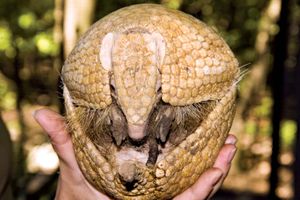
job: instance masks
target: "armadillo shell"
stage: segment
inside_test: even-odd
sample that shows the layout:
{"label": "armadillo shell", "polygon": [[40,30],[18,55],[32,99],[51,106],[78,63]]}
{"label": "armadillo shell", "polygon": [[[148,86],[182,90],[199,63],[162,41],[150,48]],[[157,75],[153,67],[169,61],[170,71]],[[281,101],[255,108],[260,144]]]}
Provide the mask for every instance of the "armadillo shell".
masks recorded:
{"label": "armadillo shell", "polygon": [[[97,189],[116,199],[169,199],[182,192],[193,184],[203,172],[212,166],[227,136],[231,126],[234,114],[236,88],[236,84],[239,74],[238,63],[228,46],[214,31],[198,20],[181,12],[165,8],[159,5],[143,4],[124,8],[112,13],[95,23],[83,36],[67,59],[62,71],[62,76],[64,84],[64,94],[67,117],[74,122],[70,128],[76,156],[79,165],[86,179]],[[173,106],[183,106],[209,100],[213,100],[217,102],[215,107],[201,123],[199,127],[178,145],[160,154],[155,166],[149,167],[145,165],[138,165],[140,179],[130,188],[126,187],[118,175],[118,167],[114,156],[118,151],[117,147],[109,149],[109,158],[101,153],[97,147],[86,134],[80,125],[77,113],[75,111],[75,106],[82,106],[94,109],[104,109],[112,103],[110,84],[110,72],[104,68],[99,60],[100,45],[103,38],[108,32],[122,32],[136,27],[142,27],[151,33],[159,32],[165,40],[166,46],[164,60],[158,69],[161,74],[161,86],[162,100]]]}

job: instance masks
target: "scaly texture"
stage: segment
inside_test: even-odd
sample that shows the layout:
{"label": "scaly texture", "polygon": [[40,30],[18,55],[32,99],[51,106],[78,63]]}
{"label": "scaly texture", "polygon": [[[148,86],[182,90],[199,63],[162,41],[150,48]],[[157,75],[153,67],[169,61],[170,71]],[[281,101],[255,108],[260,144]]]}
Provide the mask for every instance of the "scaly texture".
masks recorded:
{"label": "scaly texture", "polygon": [[239,74],[238,63],[228,46],[213,30],[198,20],[190,16],[174,10],[167,9],[158,5],[151,5],[147,4],[127,7],[114,12],[95,23],[80,40],[65,62],[64,67],[62,72],[64,81],[70,92],[73,98],[74,103],[95,108],[104,108],[111,103],[109,84],[109,71],[103,69],[99,60],[99,54],[101,42],[106,33],[117,32],[121,33],[137,27],[141,27],[151,33],[155,32],[159,32],[165,40],[166,45],[165,56],[163,63],[159,69],[162,74],[162,90],[163,100],[173,105],[184,105],[214,99],[220,99],[238,77]]}
{"label": "scaly texture", "polygon": [[[95,188],[117,199],[169,199],[192,185],[205,170],[211,167],[229,131],[233,119],[236,85],[239,74],[238,63],[228,46],[213,30],[198,20],[181,12],[165,8],[159,5],[147,4],[142,4],[124,8],[114,12],[95,23],[80,40],[65,62],[62,72],[65,102],[72,135],[77,160],[86,178]],[[129,127],[129,137],[133,139],[152,138],[151,134],[146,137],[148,119],[159,101],[178,108],[201,102],[215,101],[216,105],[206,117],[202,119],[198,128],[194,132],[184,135],[185,139],[178,144],[167,142],[154,148],[148,144],[144,147],[151,152],[155,148],[159,148],[159,154],[154,159],[154,166],[149,166],[143,149],[137,150],[125,142],[120,146],[126,136],[122,135],[116,144],[102,145],[108,153],[104,153],[88,135],[80,122],[76,109],[82,107],[95,110],[109,109],[112,105],[119,106]],[[123,117],[111,117],[107,115],[107,122],[108,126],[112,125],[111,119],[118,119],[122,121]],[[130,187],[124,183],[124,179],[132,181]]]}

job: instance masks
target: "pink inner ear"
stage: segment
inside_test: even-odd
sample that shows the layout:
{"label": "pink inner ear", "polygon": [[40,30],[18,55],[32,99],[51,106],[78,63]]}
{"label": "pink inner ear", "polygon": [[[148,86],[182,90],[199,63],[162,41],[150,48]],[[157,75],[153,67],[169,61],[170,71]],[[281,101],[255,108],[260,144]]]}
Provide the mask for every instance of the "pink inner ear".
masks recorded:
{"label": "pink inner ear", "polygon": [[156,55],[158,62],[158,64],[161,65],[163,64],[164,56],[165,58],[166,45],[165,41],[163,37],[160,33],[156,32],[155,32],[151,34],[152,39],[155,41],[156,47],[157,57]]}
{"label": "pink inner ear", "polygon": [[110,71],[112,68],[112,50],[114,42],[114,33],[109,33],[105,35],[102,40],[99,54],[100,60],[102,66],[105,70]]}

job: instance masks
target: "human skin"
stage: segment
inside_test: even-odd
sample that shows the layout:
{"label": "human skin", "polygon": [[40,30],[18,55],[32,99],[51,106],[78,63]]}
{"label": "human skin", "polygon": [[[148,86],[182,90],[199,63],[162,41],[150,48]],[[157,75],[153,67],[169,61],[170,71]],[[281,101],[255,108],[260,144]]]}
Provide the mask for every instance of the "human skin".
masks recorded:
{"label": "human skin", "polygon": [[[60,173],[55,200],[66,200],[70,199],[74,200],[79,199],[92,200],[96,199],[107,200],[111,198],[93,188],[84,177],[76,161],[72,143],[70,135],[67,131],[65,119],[57,113],[51,110],[45,108],[36,111],[33,116],[36,120],[45,131],[48,136],[53,147],[59,158],[60,164],[59,163]],[[209,169],[200,176],[196,183],[182,193],[176,196],[173,200],[183,200],[187,199],[192,200],[197,200],[208,199],[215,194],[216,191],[220,188],[230,169],[231,163],[236,151],[236,137],[230,134],[227,138],[224,145],[220,151],[218,156],[212,168]]]}

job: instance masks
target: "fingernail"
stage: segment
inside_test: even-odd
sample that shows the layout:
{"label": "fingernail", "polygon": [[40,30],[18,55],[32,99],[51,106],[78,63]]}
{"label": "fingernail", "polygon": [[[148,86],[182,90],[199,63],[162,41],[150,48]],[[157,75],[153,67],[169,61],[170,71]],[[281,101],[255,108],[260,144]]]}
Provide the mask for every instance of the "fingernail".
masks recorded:
{"label": "fingernail", "polygon": [[232,160],[235,154],[237,149],[235,148],[233,149],[232,149],[227,158],[227,163],[229,164]]}
{"label": "fingernail", "polygon": [[32,110],[32,116],[35,118],[37,111],[38,110],[34,110],[33,112]]}
{"label": "fingernail", "polygon": [[237,140],[236,137],[230,135],[230,137],[229,135],[225,141],[225,144],[234,144],[232,145],[236,144]]}
{"label": "fingernail", "polygon": [[214,175],[214,177],[212,179],[212,186],[216,185],[219,181],[221,178],[223,174],[222,171],[218,170]]}

